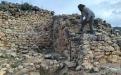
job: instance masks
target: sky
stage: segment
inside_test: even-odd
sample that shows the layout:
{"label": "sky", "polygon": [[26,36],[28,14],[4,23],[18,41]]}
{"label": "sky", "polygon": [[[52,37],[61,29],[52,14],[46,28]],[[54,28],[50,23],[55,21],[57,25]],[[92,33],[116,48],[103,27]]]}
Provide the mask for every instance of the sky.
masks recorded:
{"label": "sky", "polygon": [[[101,18],[105,20],[113,26],[120,26],[121,28],[121,0],[3,0],[6,1],[17,3],[22,3],[27,2],[33,5],[37,6],[41,8],[50,10],[55,11],[55,14],[71,14],[76,13],[81,14],[78,9],[78,7],[77,9],[78,4],[84,4],[94,12],[96,16],[96,18]],[[0,0],[0,1],[4,1],[2,0]]]}

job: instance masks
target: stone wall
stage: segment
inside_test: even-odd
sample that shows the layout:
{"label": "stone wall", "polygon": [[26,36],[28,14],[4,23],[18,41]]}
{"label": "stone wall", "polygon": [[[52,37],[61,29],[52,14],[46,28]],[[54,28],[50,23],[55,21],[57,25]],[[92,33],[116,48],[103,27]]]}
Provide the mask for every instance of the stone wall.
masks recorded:
{"label": "stone wall", "polygon": [[52,31],[51,27],[52,28],[53,17],[51,13],[49,11],[45,12],[47,11],[43,12],[37,12],[35,15],[35,12],[27,13],[25,13],[21,15],[18,14],[19,17],[11,16],[8,14],[4,12],[0,12],[0,49],[3,50],[15,50],[19,51],[23,50],[23,52],[27,52],[29,50],[38,50],[42,48],[43,48],[47,47],[46,48],[51,46],[52,41],[50,40],[52,40],[51,35]]}

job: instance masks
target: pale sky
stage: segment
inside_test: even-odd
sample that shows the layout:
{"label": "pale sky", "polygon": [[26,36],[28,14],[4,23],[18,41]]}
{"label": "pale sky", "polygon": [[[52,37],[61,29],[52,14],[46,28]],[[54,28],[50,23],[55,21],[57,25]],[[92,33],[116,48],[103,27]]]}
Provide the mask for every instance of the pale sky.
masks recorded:
{"label": "pale sky", "polygon": [[[71,14],[76,13],[80,14],[80,13],[77,7],[79,3],[80,4],[84,4],[88,7],[95,13],[97,19],[97,17],[98,17],[103,19],[107,21],[107,22],[112,24],[112,26],[120,26],[121,28],[121,0],[3,0],[6,1],[17,3],[22,3],[27,2],[33,5],[35,5],[41,8],[42,8],[55,11],[56,14]],[[0,0],[0,1],[4,1],[2,0]]]}

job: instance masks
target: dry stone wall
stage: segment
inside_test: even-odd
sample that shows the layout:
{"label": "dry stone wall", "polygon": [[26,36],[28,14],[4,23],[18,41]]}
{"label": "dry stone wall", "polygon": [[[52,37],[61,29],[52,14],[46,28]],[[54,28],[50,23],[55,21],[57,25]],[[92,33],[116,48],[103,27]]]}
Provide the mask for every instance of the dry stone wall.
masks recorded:
{"label": "dry stone wall", "polygon": [[52,19],[53,17],[51,13],[47,11],[48,12],[39,12],[36,14],[33,12],[29,13],[25,13],[18,17],[17,18],[13,16],[11,16],[8,14],[4,12],[0,12],[0,49],[3,50],[16,50],[20,51],[23,50],[23,52],[26,52],[26,50],[38,50],[43,47],[43,48],[46,47],[46,48],[51,46],[51,39],[52,41],[51,37],[52,25],[53,19]]}

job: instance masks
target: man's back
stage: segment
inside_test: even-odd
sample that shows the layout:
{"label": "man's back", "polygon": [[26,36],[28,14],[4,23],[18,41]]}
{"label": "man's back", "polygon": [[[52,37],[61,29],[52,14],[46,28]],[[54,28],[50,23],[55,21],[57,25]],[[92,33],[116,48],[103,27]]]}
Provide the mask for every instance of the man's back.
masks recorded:
{"label": "man's back", "polygon": [[89,9],[90,8],[84,7],[82,13],[81,11],[82,15],[83,16],[87,18],[94,17],[95,17],[95,14],[93,13],[94,12]]}

